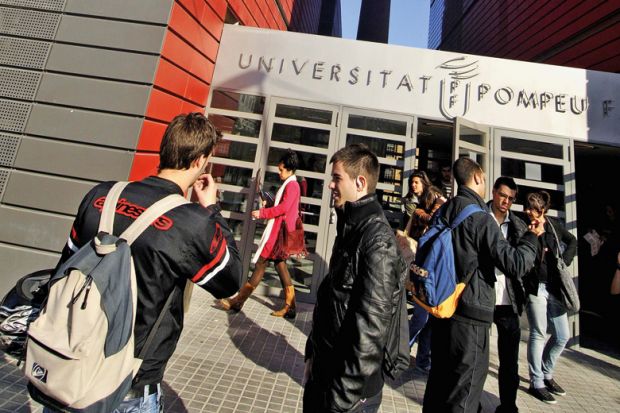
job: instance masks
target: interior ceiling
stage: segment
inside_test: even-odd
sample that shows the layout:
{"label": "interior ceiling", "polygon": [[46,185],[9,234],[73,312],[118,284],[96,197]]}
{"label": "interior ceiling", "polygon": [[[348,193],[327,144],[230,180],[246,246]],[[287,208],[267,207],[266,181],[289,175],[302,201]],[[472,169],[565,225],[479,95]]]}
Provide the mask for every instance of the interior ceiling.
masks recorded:
{"label": "interior ceiling", "polygon": [[602,158],[616,158],[620,161],[620,147],[616,147],[604,145],[595,144],[586,142],[577,142],[577,140],[574,144],[575,148],[575,156],[584,156]]}

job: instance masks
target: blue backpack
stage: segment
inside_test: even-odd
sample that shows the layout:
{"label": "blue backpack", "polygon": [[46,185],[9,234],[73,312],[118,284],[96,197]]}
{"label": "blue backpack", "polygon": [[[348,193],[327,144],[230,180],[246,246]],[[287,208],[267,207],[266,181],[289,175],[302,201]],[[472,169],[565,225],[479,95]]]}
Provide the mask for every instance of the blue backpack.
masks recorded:
{"label": "blue backpack", "polygon": [[438,318],[449,318],[454,314],[460,297],[469,279],[459,283],[456,274],[452,239],[452,231],[473,213],[485,211],[477,204],[470,204],[461,211],[450,225],[443,216],[445,207],[441,207],[434,216],[428,229],[419,240],[415,260],[411,267],[410,275],[414,290],[413,295],[414,301],[432,315]]}

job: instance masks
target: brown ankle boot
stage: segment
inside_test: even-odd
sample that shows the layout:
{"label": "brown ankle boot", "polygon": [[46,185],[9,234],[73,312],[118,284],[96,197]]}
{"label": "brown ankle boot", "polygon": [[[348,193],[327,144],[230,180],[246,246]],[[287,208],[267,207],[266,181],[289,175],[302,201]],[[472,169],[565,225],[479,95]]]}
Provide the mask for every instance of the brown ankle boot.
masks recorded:
{"label": "brown ankle boot", "polygon": [[230,298],[221,299],[219,302],[222,308],[227,311],[232,310],[236,312],[240,311],[243,306],[245,302],[253,292],[254,288],[250,283],[246,282],[234,297]]}
{"label": "brown ankle boot", "polygon": [[295,293],[294,286],[288,286],[284,288],[285,296],[285,304],[283,308],[277,311],[272,312],[271,315],[277,317],[282,317],[291,319],[296,317],[296,310]]}

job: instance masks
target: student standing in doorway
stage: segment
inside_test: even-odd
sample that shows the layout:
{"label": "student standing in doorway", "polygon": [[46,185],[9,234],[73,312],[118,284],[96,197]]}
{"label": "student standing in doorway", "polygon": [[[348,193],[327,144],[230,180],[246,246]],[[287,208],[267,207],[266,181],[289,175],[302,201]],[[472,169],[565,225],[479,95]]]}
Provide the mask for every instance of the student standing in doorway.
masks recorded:
{"label": "student standing in doorway", "polygon": [[[522,313],[525,303],[525,294],[521,280],[515,276],[507,277],[496,267],[495,274],[497,279],[495,283],[495,311],[493,320],[497,328],[498,336],[497,342],[499,361],[499,372],[498,376],[500,403],[495,413],[518,413],[516,401],[519,379],[518,369],[519,347],[521,333],[519,317]],[[488,204],[491,214],[499,226],[503,236],[512,246],[517,246],[519,240],[528,229],[524,221],[514,214],[510,209],[516,198],[518,187],[511,177],[500,177],[495,181],[492,192],[492,199]]]}

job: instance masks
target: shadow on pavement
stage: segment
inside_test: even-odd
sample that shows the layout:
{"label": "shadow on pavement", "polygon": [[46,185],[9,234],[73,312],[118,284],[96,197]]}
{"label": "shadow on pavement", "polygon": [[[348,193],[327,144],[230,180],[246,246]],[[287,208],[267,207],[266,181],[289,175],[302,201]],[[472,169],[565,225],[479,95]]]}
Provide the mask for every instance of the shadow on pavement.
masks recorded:
{"label": "shadow on pavement", "polygon": [[303,371],[303,355],[290,345],[284,335],[279,332],[272,332],[261,327],[242,312],[236,313],[227,311],[228,321],[228,335],[233,343],[245,357],[257,365],[275,373],[281,372],[287,374],[294,381],[301,386]]}
{"label": "shadow on pavement", "polygon": [[569,349],[565,349],[561,357],[565,357],[579,364],[581,368],[591,369],[612,379],[620,381],[620,367],[603,360],[596,358],[584,353]]}
{"label": "shadow on pavement", "polygon": [[163,400],[163,411],[170,413],[189,413],[183,401],[173,388],[164,381],[162,382]]}

